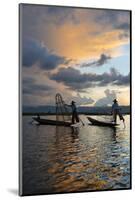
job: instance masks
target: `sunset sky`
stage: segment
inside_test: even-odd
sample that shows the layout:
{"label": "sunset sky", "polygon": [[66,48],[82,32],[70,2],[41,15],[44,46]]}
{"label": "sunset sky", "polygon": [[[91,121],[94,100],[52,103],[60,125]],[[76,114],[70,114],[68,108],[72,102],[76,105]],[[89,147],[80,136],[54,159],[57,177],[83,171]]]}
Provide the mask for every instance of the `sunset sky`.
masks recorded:
{"label": "sunset sky", "polygon": [[65,101],[69,103],[74,99],[78,105],[97,106],[111,105],[114,98],[117,98],[121,105],[130,105],[130,12],[128,11],[93,9],[88,9],[61,7],[43,6],[22,4],[20,7],[20,14],[21,18],[20,23],[21,33],[22,71],[23,105],[27,106],[48,105],[55,105],[55,95],[57,92],[61,93]]}

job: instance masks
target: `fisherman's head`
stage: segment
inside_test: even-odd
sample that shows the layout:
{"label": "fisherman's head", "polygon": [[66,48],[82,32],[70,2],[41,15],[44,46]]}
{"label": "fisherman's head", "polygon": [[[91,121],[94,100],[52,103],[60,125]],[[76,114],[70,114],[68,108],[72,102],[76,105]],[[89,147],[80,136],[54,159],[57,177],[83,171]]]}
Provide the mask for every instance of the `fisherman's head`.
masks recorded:
{"label": "fisherman's head", "polygon": [[73,105],[77,102],[74,101],[72,101],[71,104]]}
{"label": "fisherman's head", "polygon": [[119,102],[115,99],[112,101],[115,103]]}

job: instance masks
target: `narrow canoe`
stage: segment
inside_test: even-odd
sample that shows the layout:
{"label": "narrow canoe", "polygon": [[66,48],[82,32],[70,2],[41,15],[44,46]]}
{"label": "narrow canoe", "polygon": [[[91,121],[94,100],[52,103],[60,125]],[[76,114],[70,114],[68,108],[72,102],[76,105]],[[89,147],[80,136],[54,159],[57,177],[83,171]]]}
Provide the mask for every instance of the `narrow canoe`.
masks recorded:
{"label": "narrow canoe", "polygon": [[97,120],[90,117],[87,117],[89,121],[90,121],[92,125],[101,126],[114,127],[120,125],[112,122],[106,122]]}
{"label": "narrow canoe", "polygon": [[37,123],[38,121],[38,124],[43,125],[51,125],[64,126],[69,126],[73,123],[68,122],[60,121],[53,120],[40,118],[36,117],[33,117],[33,121],[34,119]]}

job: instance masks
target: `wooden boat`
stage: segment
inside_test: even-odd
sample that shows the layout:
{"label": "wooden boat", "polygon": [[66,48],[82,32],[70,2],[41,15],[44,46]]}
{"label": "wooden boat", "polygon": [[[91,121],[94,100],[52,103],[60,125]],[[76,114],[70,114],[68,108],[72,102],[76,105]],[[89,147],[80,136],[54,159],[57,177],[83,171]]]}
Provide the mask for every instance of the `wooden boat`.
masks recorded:
{"label": "wooden boat", "polygon": [[37,117],[33,117],[33,121],[34,119],[37,123],[38,121],[38,124],[43,125],[49,125],[62,126],[69,126],[73,123],[69,122],[59,121],[47,119],[45,119]]}
{"label": "wooden boat", "polygon": [[119,124],[112,122],[106,122],[97,120],[90,117],[87,117],[89,121],[90,121],[92,125],[101,126],[114,127],[118,126]]}

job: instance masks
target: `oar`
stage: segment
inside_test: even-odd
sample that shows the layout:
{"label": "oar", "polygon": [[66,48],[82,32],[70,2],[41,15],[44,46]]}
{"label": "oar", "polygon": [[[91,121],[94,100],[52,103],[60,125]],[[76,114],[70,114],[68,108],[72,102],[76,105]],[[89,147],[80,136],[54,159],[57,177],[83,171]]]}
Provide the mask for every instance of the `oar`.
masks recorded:
{"label": "oar", "polygon": [[34,120],[33,120],[28,123],[33,124]]}
{"label": "oar", "polygon": [[85,126],[85,125],[80,117],[77,118],[79,118],[79,122],[76,123],[71,125],[73,127],[78,128],[79,126],[78,127],[80,121],[82,125]]}
{"label": "oar", "polygon": [[123,116],[121,117],[123,117],[122,121],[123,119],[124,128],[126,128],[125,120]]}
{"label": "oar", "polygon": [[79,116],[79,119],[81,122],[84,127],[85,125],[81,118]]}
{"label": "oar", "polygon": [[122,119],[124,126],[125,129],[126,127],[125,120],[122,114],[122,113],[119,112],[119,116],[121,121]]}
{"label": "oar", "polygon": [[125,120],[124,122],[123,120],[124,128],[126,128]]}

